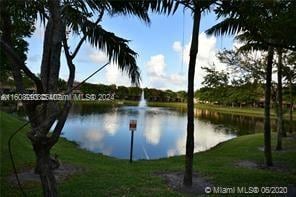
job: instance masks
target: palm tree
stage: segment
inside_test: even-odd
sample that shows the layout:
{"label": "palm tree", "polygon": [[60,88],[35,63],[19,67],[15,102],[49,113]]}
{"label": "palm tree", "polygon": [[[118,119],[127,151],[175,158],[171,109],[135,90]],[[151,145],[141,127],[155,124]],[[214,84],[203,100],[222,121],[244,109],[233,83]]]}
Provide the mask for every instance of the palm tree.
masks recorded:
{"label": "palm tree", "polygon": [[268,166],[272,166],[273,164],[272,160],[271,145],[271,137],[270,118],[270,108],[271,88],[272,72],[272,68],[274,53],[274,49],[271,47],[269,47],[268,50],[267,60],[266,71],[266,79],[265,90],[264,109],[264,146],[265,164]]}
{"label": "palm tree", "polygon": [[[283,129],[283,116],[282,101],[283,103],[282,94],[282,73],[283,67],[282,63],[283,49],[281,48],[277,48],[278,59],[277,68],[278,79],[277,88],[277,99],[276,104],[277,124],[277,134],[278,132],[276,150],[282,150],[282,139],[283,135],[285,138],[286,134],[286,133]],[[268,46],[267,46],[262,43],[252,40],[252,35],[251,37],[250,32],[241,33],[241,34],[237,36],[236,35],[236,39],[245,44],[239,48],[239,51],[248,51],[253,50],[268,51]]]}
{"label": "palm tree", "polygon": [[[118,37],[114,33],[106,31],[100,24],[104,14],[107,13],[112,16],[116,14],[127,15],[133,15],[145,22],[149,24],[148,10],[163,13],[170,13],[173,7],[173,1],[169,0],[145,1],[100,1],[92,0],[88,1],[80,0],[73,1],[61,0],[29,1],[31,0],[15,1],[1,0],[1,20],[5,21],[5,25],[1,25],[1,34],[0,43],[1,49],[10,62],[11,68],[17,90],[20,94],[25,91],[23,82],[22,71],[34,82],[37,89],[37,93],[45,93],[50,94],[57,93],[60,68],[60,61],[62,53],[64,51],[69,71],[69,77],[67,83],[67,94],[71,94],[72,89],[75,76],[75,65],[73,61],[84,42],[88,42],[94,47],[105,52],[109,59],[118,65],[119,69],[126,72],[131,79],[132,83],[137,84],[139,83],[140,76],[136,60],[137,53],[128,47],[128,40]],[[24,102],[24,107],[32,128],[28,135],[36,155],[36,166],[35,171],[40,175],[44,196],[57,196],[57,188],[53,170],[59,166],[58,160],[50,155],[51,148],[57,143],[66,120],[71,105],[71,101],[66,101],[62,107],[55,101],[44,102],[40,101],[34,102]],[[26,19],[26,17],[35,19],[40,18],[41,22],[46,26],[44,35],[43,50],[40,77],[37,77],[26,65],[24,60],[17,55],[16,50],[11,41],[14,30],[18,27],[10,17],[13,13],[21,18]],[[72,34],[81,36],[81,39],[71,53],[67,36]],[[54,122],[57,122],[52,133],[48,133]]]}
{"label": "palm tree", "polygon": [[257,1],[250,4],[249,1],[242,1],[233,0],[229,1],[223,1],[220,5],[216,7],[215,11],[218,17],[225,19],[207,30],[208,34],[222,35],[226,34],[230,34],[234,35],[240,32],[241,33],[247,34],[249,44],[256,48],[263,45],[268,47],[267,63],[266,68],[265,102],[264,125],[264,148],[265,162],[268,167],[272,165],[271,149],[270,118],[270,105],[271,83],[271,77],[274,49],[278,47],[295,50],[296,44],[294,38],[286,38],[288,35],[293,34],[295,30],[290,30],[288,29],[296,25],[290,19],[290,17],[294,16],[295,2],[291,1],[287,2],[275,1]]}
{"label": "palm tree", "polygon": [[282,100],[282,59],[283,53],[282,49],[278,49],[277,52],[278,55],[277,70],[278,81],[277,86],[277,141],[276,150],[282,150],[282,137],[286,135],[286,134],[283,129],[283,117],[282,102],[283,98]]}
{"label": "palm tree", "polygon": [[263,43],[257,41],[253,39],[251,34],[250,36],[250,32],[241,33],[241,34],[235,37],[242,42],[246,42],[246,44],[245,44],[239,48],[239,51],[249,51],[256,50],[267,51],[267,57],[265,71],[265,90],[264,97],[265,95],[264,102],[264,147],[265,163],[268,167],[273,165],[272,159],[271,146],[271,138],[270,117],[270,107],[272,80],[272,68],[274,56],[274,48]]}
{"label": "palm tree", "polygon": [[216,1],[212,0],[180,0],[176,2],[176,7],[181,3],[184,7],[184,8],[188,9],[192,12],[193,18],[192,40],[191,40],[189,65],[188,72],[188,76],[187,99],[187,132],[186,145],[185,166],[185,170],[183,182],[184,186],[191,186],[192,184],[193,161],[194,147],[194,81],[196,62],[196,58],[198,53],[199,39],[199,31],[200,27],[201,13],[205,11],[210,9],[210,6]]}

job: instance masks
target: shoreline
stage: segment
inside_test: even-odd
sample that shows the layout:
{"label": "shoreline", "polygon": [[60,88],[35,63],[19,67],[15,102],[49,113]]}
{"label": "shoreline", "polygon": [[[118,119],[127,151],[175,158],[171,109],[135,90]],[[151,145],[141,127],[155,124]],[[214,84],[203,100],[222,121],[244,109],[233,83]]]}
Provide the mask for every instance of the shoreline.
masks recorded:
{"label": "shoreline", "polygon": [[[195,108],[197,109],[204,110],[208,110],[214,112],[218,112],[224,114],[231,114],[236,115],[260,117],[264,118],[264,108],[259,108],[241,107],[243,108],[237,107],[224,106],[209,104],[195,104]],[[105,106],[109,106],[107,105],[114,106],[125,106],[123,105],[132,106],[137,106],[139,103],[139,101],[123,100],[116,100],[112,101],[97,102],[91,101],[76,101],[76,103],[93,104],[94,104]],[[147,105],[151,107],[164,107],[179,108],[186,109],[187,107],[187,103],[177,102],[147,102]],[[271,112],[270,116],[272,119],[276,119],[275,109],[271,107]],[[283,114],[284,121],[285,120],[289,120],[289,113],[286,109],[285,111],[287,112]],[[296,121],[296,111],[293,111],[293,121]]]}

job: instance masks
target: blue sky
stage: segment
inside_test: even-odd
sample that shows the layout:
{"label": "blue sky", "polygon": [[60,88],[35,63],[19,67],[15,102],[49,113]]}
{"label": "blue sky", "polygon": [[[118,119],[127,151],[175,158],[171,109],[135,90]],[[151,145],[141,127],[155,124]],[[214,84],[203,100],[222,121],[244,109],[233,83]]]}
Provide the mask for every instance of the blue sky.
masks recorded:
{"label": "blue sky", "polygon": [[[187,9],[184,14],[181,8],[175,14],[170,16],[150,14],[151,22],[150,26],[144,23],[137,18],[129,16],[118,16],[112,17],[105,15],[102,21],[102,26],[108,31],[114,32],[118,36],[130,40],[129,46],[138,53],[137,62],[141,72],[142,81],[141,82],[142,87],[179,90],[186,90],[187,78],[187,72],[186,72],[189,56],[189,49],[191,37],[192,23],[192,18],[191,13]],[[207,37],[203,32],[216,23],[216,18],[213,13],[209,13],[202,16],[200,31],[200,38],[199,53],[197,62],[195,86],[199,89],[204,74],[199,66],[206,66],[211,65],[214,61],[219,69],[223,69],[223,65],[218,63],[215,54],[220,48],[232,48],[233,44],[233,37]],[[74,61],[76,65],[76,80],[81,81],[107,61],[105,54],[85,43]],[[30,44],[27,64],[35,73],[39,73],[42,53],[42,47],[44,27],[37,22],[37,29],[33,36],[28,40]],[[130,82],[126,75],[118,70],[116,65],[111,64],[95,76],[88,81],[94,83],[113,84],[130,86]],[[66,79],[68,75],[67,66],[63,57],[60,77]],[[70,49],[75,47],[79,39],[77,36],[70,40]],[[183,32],[184,34],[184,43],[183,40]]]}

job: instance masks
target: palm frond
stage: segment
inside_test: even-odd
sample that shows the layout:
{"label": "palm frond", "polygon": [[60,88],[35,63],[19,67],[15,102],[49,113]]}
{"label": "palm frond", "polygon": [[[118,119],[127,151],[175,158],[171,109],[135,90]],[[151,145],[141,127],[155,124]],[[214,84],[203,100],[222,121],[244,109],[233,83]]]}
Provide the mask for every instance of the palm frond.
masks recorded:
{"label": "palm frond", "polygon": [[234,35],[241,31],[243,28],[242,24],[241,23],[238,19],[230,18],[226,18],[226,19],[219,23],[213,26],[207,30],[206,29],[206,34],[211,35],[219,36],[226,35]]}
{"label": "palm frond", "polygon": [[85,12],[74,6],[67,4],[66,4],[63,9],[62,12],[64,21],[65,21],[67,27],[69,27],[73,32],[74,33],[79,35],[81,32],[81,28],[89,19],[90,15],[87,11]]}
{"label": "palm frond", "polygon": [[216,1],[217,0],[204,0],[197,2],[199,3],[199,7],[200,7],[202,12],[210,12],[212,7]]}
{"label": "palm frond", "polygon": [[249,42],[247,43],[242,46],[238,48],[238,52],[256,51],[260,51],[269,49],[267,47],[267,46],[262,43],[256,42]]}
{"label": "palm frond", "polygon": [[268,50],[268,46],[262,42],[258,41],[261,40],[255,36],[257,35],[251,34],[251,32],[250,31],[246,31],[242,33],[241,33],[235,37],[235,39],[242,43],[246,43],[238,49],[238,52],[249,51],[253,51],[257,50],[257,51],[261,50],[265,51]]}
{"label": "palm frond", "polygon": [[179,4],[178,1],[174,0],[142,0],[143,3],[146,8],[147,9],[152,11],[153,12],[163,14],[168,14],[175,13],[175,12],[177,9]]}
{"label": "palm frond", "polygon": [[144,1],[105,1],[105,3],[101,4],[104,8],[111,16],[116,15],[128,15],[135,16],[147,23],[150,23],[150,21],[148,13],[148,9],[144,3]]}
{"label": "palm frond", "polygon": [[114,34],[103,29],[100,25],[95,25],[92,21],[87,21],[82,28],[83,34],[86,35],[87,40],[90,44],[99,49],[104,51],[107,55],[110,61],[118,65],[119,69],[127,73],[131,80],[133,84],[139,85],[140,77],[139,69],[136,62],[137,53],[128,47],[128,40],[119,37]]}

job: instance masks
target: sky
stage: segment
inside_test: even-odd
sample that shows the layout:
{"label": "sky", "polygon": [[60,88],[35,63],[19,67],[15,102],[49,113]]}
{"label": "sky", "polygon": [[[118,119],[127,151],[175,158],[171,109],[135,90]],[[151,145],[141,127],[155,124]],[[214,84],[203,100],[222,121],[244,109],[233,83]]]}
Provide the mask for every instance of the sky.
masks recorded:
{"label": "sky", "polygon": [[[101,24],[105,30],[115,33],[116,35],[129,40],[129,47],[138,53],[137,61],[141,74],[141,87],[155,88],[164,90],[169,89],[176,91],[182,90],[186,90],[187,84],[187,71],[189,59],[189,51],[191,39],[192,25],[192,16],[189,10],[184,11],[180,9],[173,15],[166,15],[150,14],[151,24],[147,24],[135,17],[131,16],[113,16],[105,15],[102,20]],[[218,70],[223,70],[225,66],[218,61],[215,55],[217,51],[225,48],[229,49],[234,47],[233,37],[222,37],[206,36],[204,31],[217,23],[216,16],[212,13],[202,14],[199,38],[199,53],[197,57],[197,62],[195,78],[195,89],[200,88],[205,74],[200,66],[211,66],[214,62]],[[82,81],[97,69],[108,61],[106,55],[101,51],[86,43],[81,48],[74,61],[76,68],[76,81]],[[44,30],[43,25],[38,22],[36,24],[36,30],[31,38],[28,38],[29,46],[27,65],[34,73],[40,73],[40,68]],[[87,82],[93,83],[112,84],[130,86],[130,80],[125,73],[122,73],[115,64],[110,64]],[[66,62],[63,55],[61,59],[61,70],[60,77],[67,80],[68,72]],[[77,35],[70,39],[70,49],[73,51],[80,39]]]}

